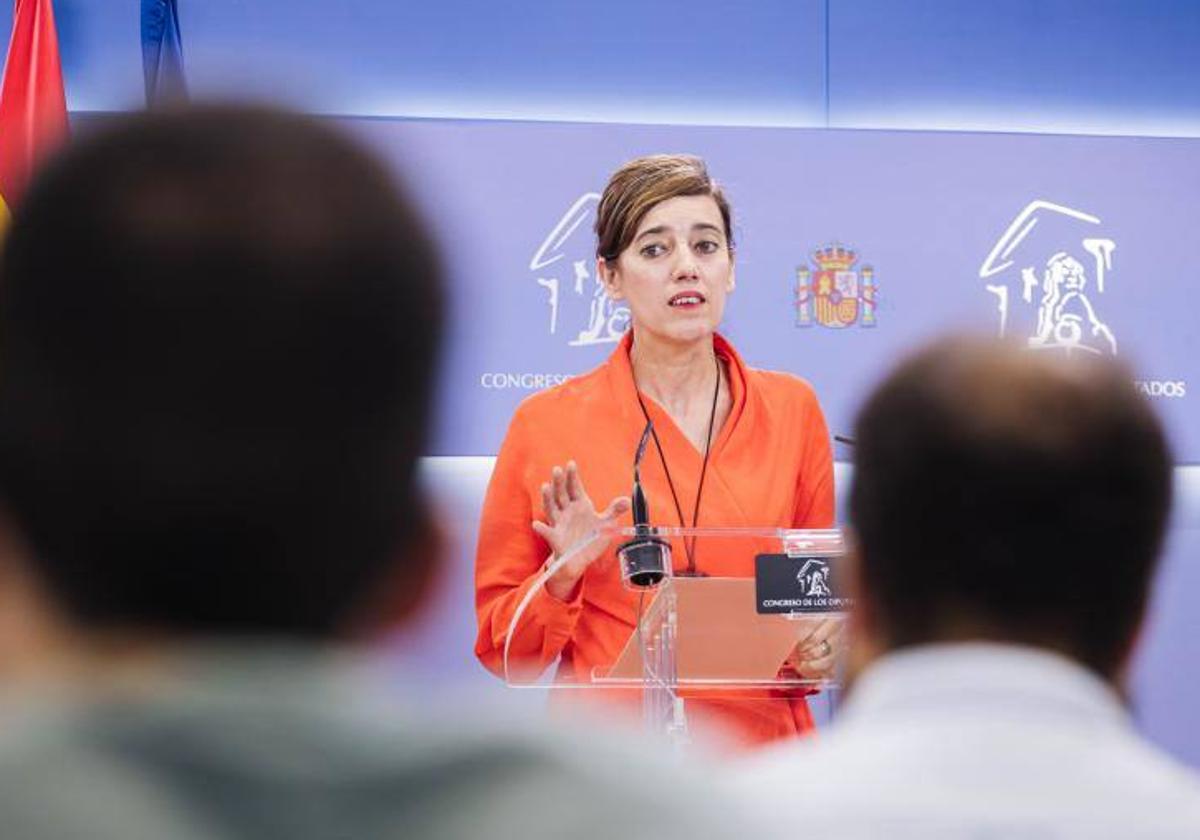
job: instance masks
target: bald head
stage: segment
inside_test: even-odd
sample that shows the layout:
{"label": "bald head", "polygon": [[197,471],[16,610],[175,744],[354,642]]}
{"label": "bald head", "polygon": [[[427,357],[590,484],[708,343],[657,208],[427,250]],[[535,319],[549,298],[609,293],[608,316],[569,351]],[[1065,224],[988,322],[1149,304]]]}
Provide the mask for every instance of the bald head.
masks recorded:
{"label": "bald head", "polygon": [[874,392],[859,414],[851,519],[860,544],[862,585],[880,643],[889,648],[949,639],[978,638],[1042,645],[1066,653],[1111,678],[1125,660],[1144,609],[1170,502],[1170,456],[1160,425],[1125,368],[1108,359],[1035,352],[986,339],[956,338],[938,341],[903,362]]}

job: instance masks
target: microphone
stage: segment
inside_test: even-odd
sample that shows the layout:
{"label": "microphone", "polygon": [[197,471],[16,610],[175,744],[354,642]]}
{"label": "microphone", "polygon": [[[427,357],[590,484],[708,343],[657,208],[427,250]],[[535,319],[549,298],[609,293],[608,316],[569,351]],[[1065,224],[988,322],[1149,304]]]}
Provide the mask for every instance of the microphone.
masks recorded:
{"label": "microphone", "polygon": [[653,430],[652,421],[648,420],[637,448],[633,465],[632,513],[635,535],[617,548],[623,581],[629,588],[642,589],[653,587],[671,573],[670,545],[655,534],[649,523],[648,505],[640,478],[640,465]]}
{"label": "microphone", "polygon": [[640,479],[640,465],[653,430],[652,421],[648,420],[637,448],[633,465],[634,480],[632,498],[632,516],[636,527],[648,526],[648,507]]}

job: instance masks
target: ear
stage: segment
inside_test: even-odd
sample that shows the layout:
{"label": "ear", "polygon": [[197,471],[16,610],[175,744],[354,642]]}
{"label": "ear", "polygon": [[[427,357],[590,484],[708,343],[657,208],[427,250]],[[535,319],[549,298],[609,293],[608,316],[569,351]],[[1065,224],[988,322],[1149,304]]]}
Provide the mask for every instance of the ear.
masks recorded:
{"label": "ear", "polygon": [[621,287],[619,271],[616,264],[608,262],[604,257],[597,257],[597,275],[603,283],[609,297],[614,300],[621,300],[624,296]]}

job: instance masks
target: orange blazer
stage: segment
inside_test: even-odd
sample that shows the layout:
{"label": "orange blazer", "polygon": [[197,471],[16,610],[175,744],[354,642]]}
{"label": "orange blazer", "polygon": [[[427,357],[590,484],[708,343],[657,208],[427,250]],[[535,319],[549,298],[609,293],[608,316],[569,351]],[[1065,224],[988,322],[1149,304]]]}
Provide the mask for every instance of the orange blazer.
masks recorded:
{"label": "orange blazer", "polygon": [[[576,460],[584,486],[598,510],[631,490],[633,455],[646,422],[638,404],[630,357],[632,335],[628,333],[606,362],[594,370],[524,400],[515,413],[498,456],[484,502],[476,560],[477,656],[488,669],[502,676],[505,637],[514,611],[543,567],[551,551],[529,524],[541,515],[540,485],[549,479],[552,467]],[[713,346],[729,372],[733,408],[712,443],[699,513],[700,525],[829,528],[834,524],[834,494],[831,444],[823,416],[811,386],[791,374],[748,368],[730,344],[717,334]],[[559,680],[586,681],[594,667],[612,664],[633,632],[639,597],[622,586],[613,547],[589,568],[573,600],[563,603],[541,588],[529,604],[510,645],[510,670],[524,674],[543,671],[557,658]],[[757,699],[689,699],[686,705],[690,724],[718,722],[728,736],[750,745],[811,731],[812,719],[803,696],[770,691]],[[645,398],[686,518],[693,512],[702,457],[660,406]],[[653,525],[681,524],[653,440],[640,467]],[[695,553],[698,572],[713,576],[753,576],[751,556],[720,556],[700,545]],[[676,571],[686,567],[687,558],[677,545],[672,557]]]}

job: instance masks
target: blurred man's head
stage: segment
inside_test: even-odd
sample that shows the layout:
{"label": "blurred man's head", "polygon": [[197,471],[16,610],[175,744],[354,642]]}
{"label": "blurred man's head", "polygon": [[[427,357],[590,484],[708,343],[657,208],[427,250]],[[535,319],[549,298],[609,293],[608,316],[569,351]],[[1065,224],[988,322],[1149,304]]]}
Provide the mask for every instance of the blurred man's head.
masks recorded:
{"label": "blurred man's head", "polygon": [[167,636],[252,635],[335,636],[357,622],[387,584],[421,588],[429,559],[418,550],[430,528],[414,472],[426,435],[442,320],[442,281],[437,258],[421,220],[382,166],[332,129],[300,116],[252,109],[211,108],[125,117],[71,147],[45,170],[15,215],[0,261],[0,490],[3,506],[27,546],[34,577],[72,624],[85,629],[148,630]]}
{"label": "blurred man's head", "polygon": [[1037,645],[1063,652],[1108,678],[1115,678],[1126,661],[1146,604],[1170,504],[1170,455],[1160,425],[1126,369],[1107,359],[1034,352],[984,339],[941,340],[903,362],[874,392],[859,414],[850,515],[858,544],[863,649],[879,652],[930,642],[977,639]]}

